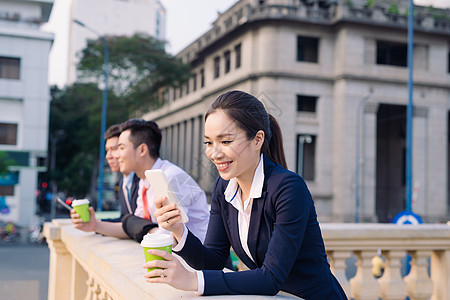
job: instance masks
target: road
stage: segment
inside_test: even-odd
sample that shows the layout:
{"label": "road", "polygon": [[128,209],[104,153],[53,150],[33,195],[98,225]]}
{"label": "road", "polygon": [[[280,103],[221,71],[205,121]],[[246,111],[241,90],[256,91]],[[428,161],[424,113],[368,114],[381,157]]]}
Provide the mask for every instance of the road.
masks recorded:
{"label": "road", "polygon": [[20,300],[24,299],[29,300],[46,300],[48,289],[49,251],[47,244],[39,245],[24,244],[18,245],[10,245],[1,243],[0,248],[0,298],[6,300]]}

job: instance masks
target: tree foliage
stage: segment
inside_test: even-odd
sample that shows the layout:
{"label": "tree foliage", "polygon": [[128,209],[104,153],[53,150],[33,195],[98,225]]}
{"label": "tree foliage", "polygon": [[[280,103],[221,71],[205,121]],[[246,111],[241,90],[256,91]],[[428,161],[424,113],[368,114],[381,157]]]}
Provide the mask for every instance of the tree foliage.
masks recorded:
{"label": "tree foliage", "polygon": [[[59,189],[77,197],[86,197],[90,187],[91,178],[94,169],[98,164],[101,118],[102,91],[94,83],[82,84],[78,83],[61,90],[56,87],[52,87],[52,100],[51,104],[49,146],[50,151],[56,150],[55,170],[48,175],[56,181]],[[120,122],[127,117],[126,111],[119,109],[120,100],[111,92],[108,97],[110,101],[110,112],[107,118],[107,125]],[[56,149],[51,149],[53,141]]]}
{"label": "tree foliage", "polygon": [[0,151],[0,177],[6,175],[9,167],[15,164],[15,160],[11,159],[6,151]]}
{"label": "tree foliage", "polygon": [[[52,151],[52,140],[56,150],[55,170],[50,170],[44,180],[55,180],[59,190],[76,197],[84,197],[95,198],[95,186],[98,170],[102,96],[103,72],[103,47],[100,40],[91,40],[81,54],[81,58],[78,68],[82,80],[63,89],[53,87],[51,95],[49,150]],[[130,117],[146,112],[158,103],[156,95],[161,88],[183,84],[189,76],[189,67],[164,51],[164,43],[143,34],[137,34],[131,37],[119,36],[110,36],[106,37],[109,48],[110,58],[109,63],[110,69],[107,108],[107,127],[113,124],[121,123]]]}
{"label": "tree foliage", "polygon": [[[105,37],[109,50],[109,78],[108,82],[112,89],[126,104],[130,112],[134,112],[138,111],[143,113],[158,105],[157,93],[162,88],[182,85],[190,76],[190,72],[189,65],[183,64],[179,59],[172,56],[165,52],[164,48],[165,42],[155,39],[150,36],[143,34],[136,34],[130,37],[122,36],[107,36]],[[94,81],[101,85],[103,80],[104,48],[100,39],[88,41],[87,47],[82,50],[80,60],[78,67],[80,78],[85,81]]]}

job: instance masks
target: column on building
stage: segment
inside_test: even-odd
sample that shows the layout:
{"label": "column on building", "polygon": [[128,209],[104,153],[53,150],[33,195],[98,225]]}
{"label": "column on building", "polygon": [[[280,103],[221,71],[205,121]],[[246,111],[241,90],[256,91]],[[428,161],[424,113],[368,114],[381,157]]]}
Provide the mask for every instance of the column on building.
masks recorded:
{"label": "column on building", "polygon": [[[426,168],[422,169],[418,168],[414,169],[413,163],[413,178],[420,178],[420,173],[426,173],[426,181],[421,184],[424,194],[419,193],[417,209],[420,215],[420,203],[424,201],[424,213],[429,216],[430,221],[439,221],[448,220],[447,183],[447,178],[448,174],[447,167],[447,160],[449,159],[447,156],[447,125],[448,108],[445,100],[445,105],[440,105],[430,106],[428,110],[428,117],[426,120],[428,126],[424,126],[427,130],[426,135],[428,139],[426,142]],[[413,126],[415,130],[421,125],[416,123],[425,118],[420,116],[420,110],[414,120]],[[416,160],[413,153],[414,164]],[[423,125],[426,122],[422,121]],[[426,191],[424,187],[427,187]]]}
{"label": "column on building", "polygon": [[361,179],[360,181],[361,185],[360,189],[361,195],[360,202],[361,200],[361,211],[360,218],[361,222],[376,222],[376,164],[377,120],[378,103],[366,103],[364,108],[361,122],[362,126],[361,130],[362,134],[361,159],[363,163],[361,170]]}
{"label": "column on building", "polygon": [[343,221],[350,222],[354,220],[355,206],[354,180],[355,162],[355,123],[357,102],[359,98],[355,96],[351,96],[347,95],[348,83],[345,79],[335,81],[334,91],[333,116],[333,146],[332,150],[333,162],[333,192],[332,215],[333,221]]}
{"label": "column on building", "polygon": [[413,118],[412,122],[413,126],[412,167],[412,191],[411,208],[416,213],[423,216],[428,212],[428,204],[425,200],[425,192],[428,168],[427,163],[427,143],[428,145],[427,129],[428,121],[427,123],[428,108],[421,106],[414,106]]}

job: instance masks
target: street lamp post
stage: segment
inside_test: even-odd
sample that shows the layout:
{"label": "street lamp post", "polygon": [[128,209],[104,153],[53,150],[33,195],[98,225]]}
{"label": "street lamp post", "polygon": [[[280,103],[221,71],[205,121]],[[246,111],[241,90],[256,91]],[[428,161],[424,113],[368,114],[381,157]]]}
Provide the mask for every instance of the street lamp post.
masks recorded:
{"label": "street lamp post", "polygon": [[103,187],[104,175],[105,143],[104,135],[106,128],[107,102],[108,85],[109,55],[109,49],[106,40],[102,35],[92,28],[80,21],[75,19],[74,22],[79,25],[98,36],[102,43],[104,48],[104,63],[103,67],[104,75],[104,83],[102,99],[102,114],[101,123],[100,142],[99,167],[98,198],[97,209],[102,212]]}
{"label": "street lamp post", "polygon": [[405,176],[406,184],[406,211],[412,212],[411,202],[412,196],[412,151],[413,129],[412,121],[413,115],[413,56],[414,50],[413,46],[414,40],[414,4],[413,0],[409,0],[408,30],[408,53],[407,57],[408,61],[408,94],[407,117],[407,126],[406,149],[406,172]]}

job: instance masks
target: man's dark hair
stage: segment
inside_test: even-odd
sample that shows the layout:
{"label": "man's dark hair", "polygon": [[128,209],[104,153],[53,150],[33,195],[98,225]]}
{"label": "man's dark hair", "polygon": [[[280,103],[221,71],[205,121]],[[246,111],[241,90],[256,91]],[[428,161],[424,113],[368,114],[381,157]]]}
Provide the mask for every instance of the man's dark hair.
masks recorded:
{"label": "man's dark hair", "polygon": [[161,132],[158,126],[155,122],[151,121],[147,121],[142,119],[131,119],[126,121],[120,125],[120,133],[130,129],[130,135],[129,139],[133,144],[135,148],[144,143],[146,144],[149,150],[150,156],[153,158],[158,158],[160,154],[160,149],[162,137]]}
{"label": "man's dark hair", "polygon": [[116,125],[112,125],[105,131],[104,135],[104,139],[106,140],[109,139],[113,137],[119,137],[121,132],[120,129],[120,124],[114,124]]}

